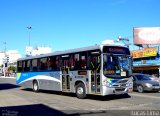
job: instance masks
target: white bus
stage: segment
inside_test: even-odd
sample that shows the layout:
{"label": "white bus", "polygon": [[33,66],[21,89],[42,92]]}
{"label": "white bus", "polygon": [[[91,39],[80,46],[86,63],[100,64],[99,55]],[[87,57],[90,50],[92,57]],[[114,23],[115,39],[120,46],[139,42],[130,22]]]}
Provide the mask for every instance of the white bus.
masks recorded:
{"label": "white bus", "polygon": [[26,88],[32,88],[36,92],[40,90],[49,90],[76,93],[77,98],[85,98],[86,94],[99,95],[103,96],[113,94],[123,94],[127,93],[133,89],[132,72],[132,62],[129,49],[127,47],[114,45],[97,45],[93,46],[75,49],[55,52],[47,54],[28,57],[18,59],[17,64],[17,75],[16,82],[17,84]]}

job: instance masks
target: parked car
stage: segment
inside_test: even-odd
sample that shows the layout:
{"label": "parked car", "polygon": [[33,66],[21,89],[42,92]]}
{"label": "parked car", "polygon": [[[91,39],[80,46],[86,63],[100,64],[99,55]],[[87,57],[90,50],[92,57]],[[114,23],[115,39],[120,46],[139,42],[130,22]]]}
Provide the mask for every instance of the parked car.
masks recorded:
{"label": "parked car", "polygon": [[150,78],[153,80],[155,80],[160,83],[160,79],[159,78],[152,75]]}
{"label": "parked car", "polygon": [[2,73],[0,73],[0,76],[4,76],[4,74]]}
{"label": "parked car", "polygon": [[141,93],[145,91],[154,91],[158,92],[160,90],[160,86],[159,82],[153,79],[150,79],[153,77],[151,75],[136,73],[134,73],[133,76],[133,90],[136,90]]}

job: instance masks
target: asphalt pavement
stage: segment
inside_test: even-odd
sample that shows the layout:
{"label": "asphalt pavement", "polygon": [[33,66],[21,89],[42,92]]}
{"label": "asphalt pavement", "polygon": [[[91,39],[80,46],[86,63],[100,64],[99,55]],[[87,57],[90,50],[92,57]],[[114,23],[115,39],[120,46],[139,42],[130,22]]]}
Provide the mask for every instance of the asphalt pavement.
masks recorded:
{"label": "asphalt pavement", "polygon": [[105,115],[110,116],[137,116],[141,115],[145,116],[149,116],[152,114],[160,116],[160,93],[151,92],[143,93],[139,93],[135,92],[131,93],[128,95],[121,95],[117,96],[113,95],[107,96],[98,96],[88,95],[86,99],[79,99],[74,95],[76,94],[69,94],[60,92],[48,91],[41,91],[37,93],[36,93],[29,89],[25,89],[22,87],[16,85],[16,79],[13,77],[0,77],[0,115],[7,116],[52,116],[59,115],[57,116],[66,115],[77,116],[82,115],[86,116],[91,115],[95,116],[99,115],[101,116]]}

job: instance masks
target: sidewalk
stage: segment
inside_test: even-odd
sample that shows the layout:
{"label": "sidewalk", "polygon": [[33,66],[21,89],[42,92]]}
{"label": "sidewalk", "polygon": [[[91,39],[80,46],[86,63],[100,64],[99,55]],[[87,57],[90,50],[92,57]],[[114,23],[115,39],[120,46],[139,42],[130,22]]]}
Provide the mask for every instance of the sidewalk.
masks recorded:
{"label": "sidewalk", "polygon": [[1,78],[7,78],[16,79],[16,77],[10,76],[12,77],[5,76],[7,77],[1,76],[0,77]]}

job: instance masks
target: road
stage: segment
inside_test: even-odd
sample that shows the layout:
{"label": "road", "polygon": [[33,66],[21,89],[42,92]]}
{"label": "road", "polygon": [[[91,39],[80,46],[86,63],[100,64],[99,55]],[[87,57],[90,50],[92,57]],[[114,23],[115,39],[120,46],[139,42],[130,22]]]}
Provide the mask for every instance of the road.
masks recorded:
{"label": "road", "polygon": [[15,79],[11,78],[0,78],[0,108],[2,115],[6,116],[6,114],[12,115],[17,116],[17,115],[28,116],[33,116],[31,115],[38,116],[44,116],[50,115],[48,116],[57,115],[96,115],[94,116],[101,115],[113,116],[117,115],[121,116],[128,115],[136,115],[137,111],[137,110],[143,113],[149,110],[153,110],[160,116],[160,93],[149,92],[147,93],[139,93],[135,92],[128,94],[130,95],[108,96],[103,97],[101,96],[89,96],[85,99],[79,99],[74,95],[76,94],[68,94],[59,92],[47,91],[41,91],[37,93],[36,93],[31,90],[25,89],[16,85],[15,83]]}

